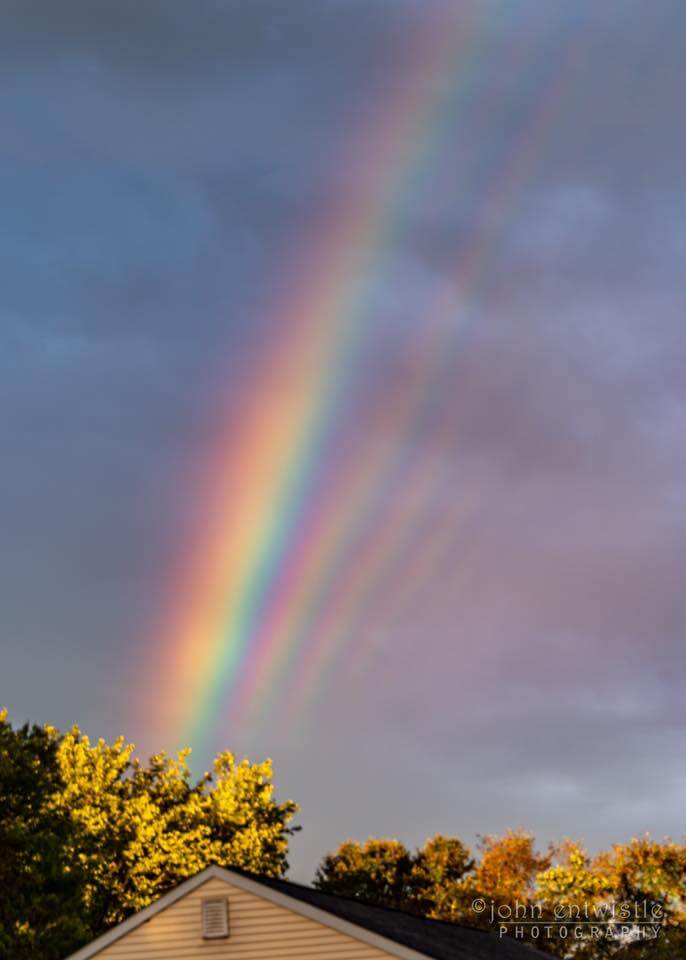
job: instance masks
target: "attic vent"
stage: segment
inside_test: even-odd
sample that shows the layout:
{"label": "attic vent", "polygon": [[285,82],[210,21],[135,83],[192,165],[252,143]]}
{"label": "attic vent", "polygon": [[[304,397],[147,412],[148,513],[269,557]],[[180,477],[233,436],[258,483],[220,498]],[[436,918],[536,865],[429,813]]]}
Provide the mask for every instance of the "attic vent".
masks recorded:
{"label": "attic vent", "polygon": [[228,920],[228,903],[226,898],[208,898],[202,900],[202,933],[203,939],[212,939],[227,938],[229,935]]}

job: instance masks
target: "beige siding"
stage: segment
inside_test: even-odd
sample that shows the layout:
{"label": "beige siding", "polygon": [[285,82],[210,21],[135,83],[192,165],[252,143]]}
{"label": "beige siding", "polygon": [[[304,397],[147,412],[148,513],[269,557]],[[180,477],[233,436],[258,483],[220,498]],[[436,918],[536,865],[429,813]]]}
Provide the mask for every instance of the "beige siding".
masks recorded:
{"label": "beige siding", "polygon": [[[388,960],[388,954],[332,929],[218,879],[211,879],[97,954],[97,960],[299,960]],[[201,901],[205,896],[228,896],[230,938],[218,941],[203,941],[200,927]]]}

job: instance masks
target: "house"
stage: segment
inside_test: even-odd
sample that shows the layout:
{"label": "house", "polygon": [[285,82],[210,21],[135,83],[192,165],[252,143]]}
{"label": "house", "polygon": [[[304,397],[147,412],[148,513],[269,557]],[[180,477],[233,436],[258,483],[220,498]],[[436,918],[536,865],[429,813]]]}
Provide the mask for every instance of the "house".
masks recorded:
{"label": "house", "polygon": [[213,866],[190,878],[157,901],[75,953],[67,960],[276,960],[428,960],[531,960],[548,956],[511,939],[501,939],[487,932],[427,919],[327,893],[284,880],[271,879]]}

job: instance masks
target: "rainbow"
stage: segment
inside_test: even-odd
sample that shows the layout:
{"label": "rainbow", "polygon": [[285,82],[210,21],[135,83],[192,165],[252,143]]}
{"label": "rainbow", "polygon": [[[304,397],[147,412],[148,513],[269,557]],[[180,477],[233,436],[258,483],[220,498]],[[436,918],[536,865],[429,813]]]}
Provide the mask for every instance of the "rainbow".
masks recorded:
{"label": "rainbow", "polygon": [[[454,548],[455,534],[436,534],[432,508],[444,496],[446,480],[422,459],[410,461],[408,440],[420,429],[434,430],[436,387],[450,373],[470,317],[468,309],[504,213],[531,165],[547,125],[559,104],[563,72],[536,105],[531,122],[494,168],[471,245],[460,253],[454,282],[440,290],[416,326],[412,369],[371,406],[369,429],[360,438],[354,388],[369,336],[370,311],[378,279],[408,193],[422,185],[437,149],[457,115],[478,70],[486,24],[453,17],[432,19],[401,53],[393,100],[379,102],[343,164],[345,188],[315,216],[265,314],[271,328],[285,333],[249,360],[250,384],[239,399],[227,399],[227,428],[209,455],[199,496],[204,504],[203,523],[176,570],[140,686],[147,728],[205,751],[225,742],[227,725],[267,724],[280,698],[286,700],[286,712],[296,721],[330,674],[352,627],[370,614],[375,590],[397,572],[397,559],[410,544],[423,544],[416,590],[427,589],[436,566]],[[159,693],[150,697],[151,681]]]}
{"label": "rainbow", "polygon": [[[369,642],[363,650],[354,650],[356,636],[377,626],[388,639],[413,609],[427,608],[429,597],[439,597],[446,572],[465,565],[479,518],[486,514],[484,502],[471,503],[463,509],[462,531],[454,522],[445,524],[441,507],[460,486],[455,471],[437,471],[416,455],[411,465],[403,462],[403,442],[389,443],[382,473],[377,472],[365,510],[352,531],[346,517],[333,563],[309,588],[316,606],[296,606],[296,622],[289,631],[307,651],[295,658],[290,650],[290,675],[282,686],[286,691],[285,726],[305,722],[307,711],[327,687],[343,648],[359,674],[383,645]],[[558,56],[552,54],[543,68],[535,63],[533,87],[544,90],[535,100],[509,151],[493,168],[482,206],[474,213],[475,228],[467,248],[461,251],[455,266],[455,291],[443,290],[419,321],[437,331],[447,324],[447,335],[440,338],[440,348],[434,362],[420,364],[421,381],[405,394],[413,397],[401,422],[404,433],[423,436],[427,446],[438,446],[450,439],[451,422],[433,409],[432,398],[440,394],[435,385],[454,371],[460,342],[473,318],[471,302],[480,287],[506,220],[513,215],[520,192],[541,154],[544,139],[563,104],[572,71],[582,58],[589,38],[579,30],[567,36]],[[380,613],[375,602],[379,596],[388,596],[392,583],[405,583],[391,604]],[[401,569],[412,557],[412,577],[404,577]],[[277,689],[271,676],[263,681],[264,690]],[[394,484],[402,484],[402,491],[392,497]],[[266,712],[262,722],[270,720],[270,710]],[[269,665],[274,674],[275,660]]]}

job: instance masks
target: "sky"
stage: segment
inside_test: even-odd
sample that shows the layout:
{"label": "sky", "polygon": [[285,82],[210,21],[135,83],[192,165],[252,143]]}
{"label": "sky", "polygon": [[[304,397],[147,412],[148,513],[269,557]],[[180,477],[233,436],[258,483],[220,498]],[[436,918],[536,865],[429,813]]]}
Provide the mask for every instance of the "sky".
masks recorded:
{"label": "sky", "polygon": [[[680,0],[577,0],[573,5],[536,0],[201,0],[195,3],[6,0],[0,14],[0,198],[0,530],[1,697],[13,719],[79,726],[93,738],[123,735],[143,754],[190,745],[198,774],[219,748],[274,762],[278,795],[299,801],[302,832],[291,842],[292,877],[309,880],[321,855],[343,839],[393,835],[415,846],[437,830],[466,839],[519,826],[533,830],[541,844],[570,835],[595,848],[644,832],[681,837],[684,807],[686,490],[686,166],[686,9]],[[202,616],[186,630],[186,612],[200,605]]]}

